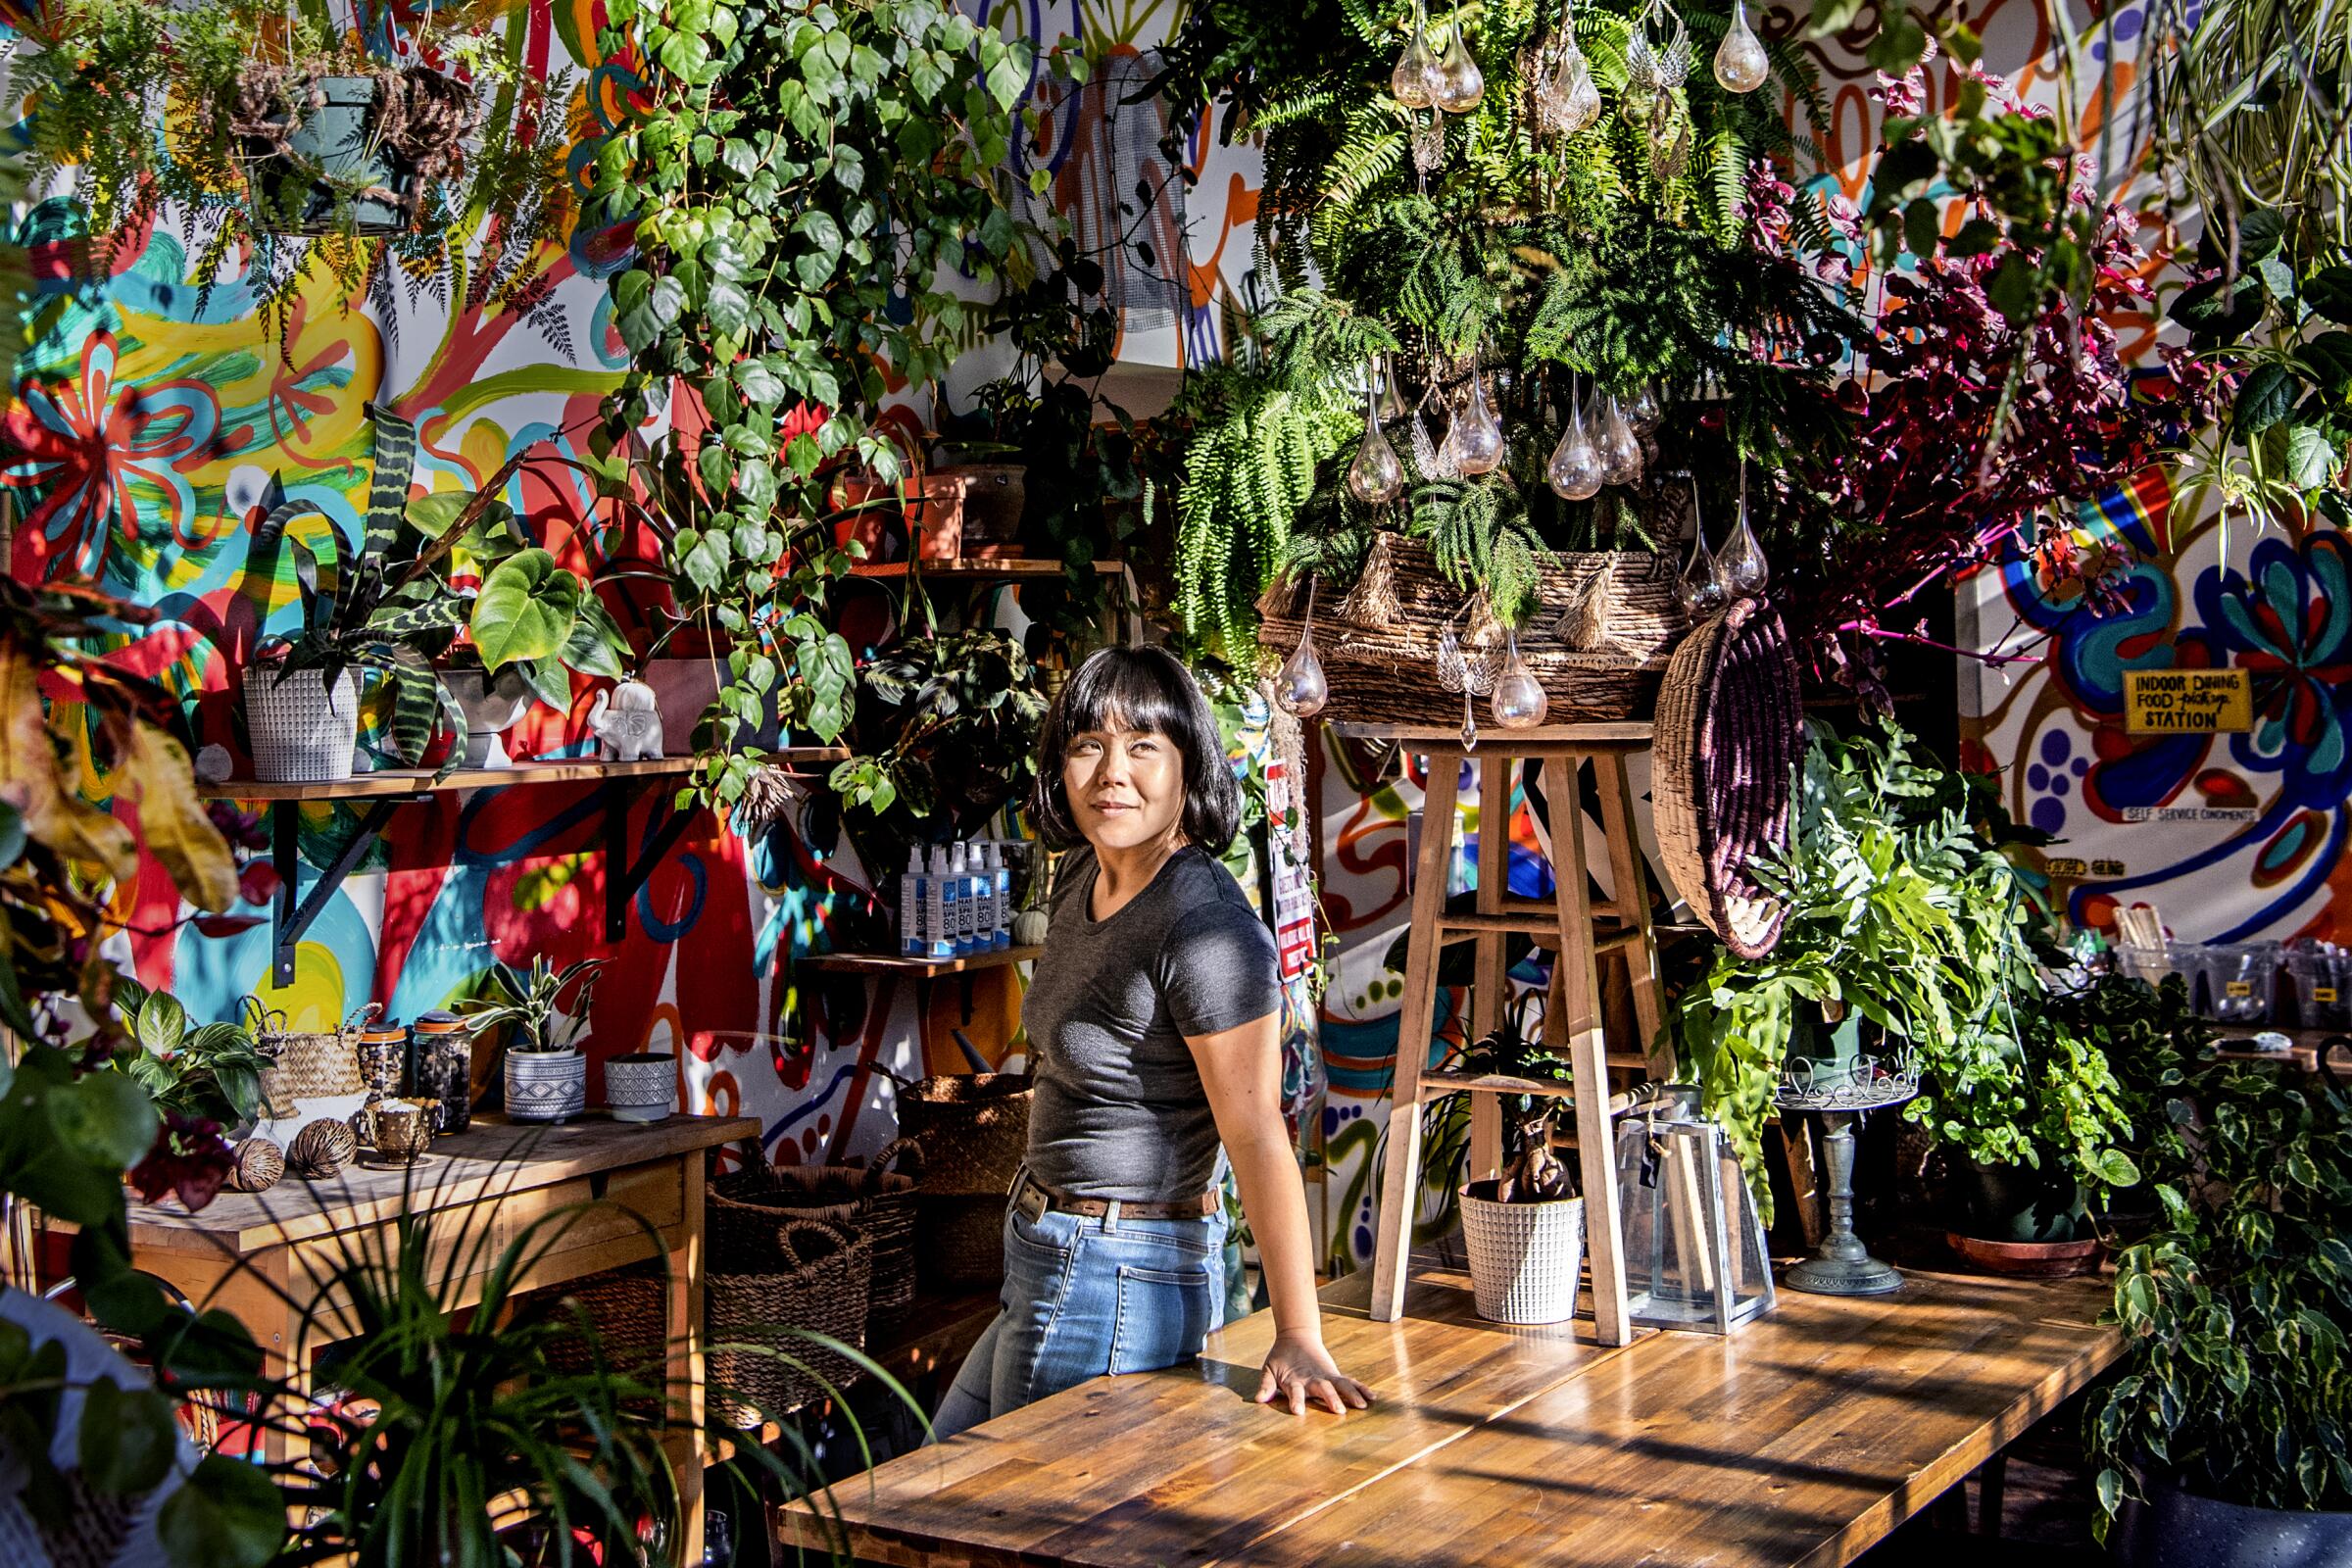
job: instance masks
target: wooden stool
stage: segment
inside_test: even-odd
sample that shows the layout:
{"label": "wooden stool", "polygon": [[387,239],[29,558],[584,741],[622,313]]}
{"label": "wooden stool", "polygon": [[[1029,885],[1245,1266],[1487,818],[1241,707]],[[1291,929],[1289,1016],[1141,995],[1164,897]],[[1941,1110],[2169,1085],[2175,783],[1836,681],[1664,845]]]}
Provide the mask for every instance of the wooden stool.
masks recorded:
{"label": "wooden stool", "polygon": [[[1571,1097],[1598,1338],[1609,1346],[1632,1340],[1621,1248],[1611,1118],[1639,1097],[1608,1092],[1611,1064],[1671,1078],[1672,1057],[1659,1043],[1662,1004],[1645,871],[1636,834],[1623,760],[1650,744],[1648,722],[1609,722],[1484,731],[1474,751],[1450,728],[1386,724],[1334,724],[1343,738],[1395,744],[1430,759],[1422,833],[1413,876],[1410,925],[1386,1168],[1377,1224],[1371,1316],[1389,1322],[1400,1315],[1421,1175],[1423,1106],[1443,1095],[1473,1094],[1469,1181],[1499,1173],[1500,1124],[1496,1094],[1539,1094]],[[1495,1027],[1507,994],[1504,938],[1526,932],[1556,954],[1543,1035],[1549,1050],[1567,1054],[1573,1085],[1424,1068],[1442,946],[1465,938],[1477,942],[1468,1037],[1474,1041]],[[1555,897],[1551,902],[1513,897],[1506,892],[1510,782],[1520,760],[1541,761],[1550,811]],[[1446,913],[1459,770],[1466,760],[1481,763],[1478,886],[1474,913]],[[1596,958],[1605,951],[1625,956],[1642,1050],[1610,1055],[1604,1045]],[[1596,905],[1591,896],[1578,766],[1588,760],[1594,768],[1614,898]]]}

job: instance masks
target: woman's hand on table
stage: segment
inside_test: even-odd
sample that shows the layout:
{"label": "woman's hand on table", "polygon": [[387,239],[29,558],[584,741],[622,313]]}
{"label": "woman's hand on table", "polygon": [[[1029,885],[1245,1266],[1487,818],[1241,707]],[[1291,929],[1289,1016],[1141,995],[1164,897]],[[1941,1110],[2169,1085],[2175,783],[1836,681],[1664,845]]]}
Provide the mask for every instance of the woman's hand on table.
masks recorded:
{"label": "woman's hand on table", "polygon": [[1278,1335],[1266,1358],[1255,1402],[1287,1404],[1294,1415],[1303,1415],[1312,1404],[1338,1414],[1349,1408],[1368,1408],[1373,1401],[1369,1390],[1340,1372],[1319,1338]]}

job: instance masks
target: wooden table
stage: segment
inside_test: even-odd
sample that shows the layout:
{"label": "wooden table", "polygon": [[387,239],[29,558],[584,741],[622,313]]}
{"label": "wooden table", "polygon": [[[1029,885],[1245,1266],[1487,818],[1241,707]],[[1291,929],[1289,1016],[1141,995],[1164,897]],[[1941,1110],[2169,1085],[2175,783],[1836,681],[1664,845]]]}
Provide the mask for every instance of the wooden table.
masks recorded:
{"label": "wooden table", "polygon": [[2093,1325],[2109,1295],[2098,1280],[2033,1282],[1913,1273],[1897,1295],[1854,1300],[1782,1293],[1779,1308],[1729,1338],[1650,1333],[1622,1348],[1600,1348],[1584,1318],[1573,1331],[1505,1329],[1474,1318],[1465,1277],[1416,1261],[1405,1317],[1375,1324],[1364,1309],[1370,1283],[1361,1272],[1325,1289],[1327,1338],[1342,1367],[1370,1381],[1380,1401],[1371,1412],[1298,1418],[1248,1402],[1272,1328],[1263,1312],[1214,1335],[1200,1367],[1090,1383],[845,1483],[788,1517],[788,1538],[815,1548],[845,1535],[859,1560],[898,1565],[1341,1564],[1372,1559],[1433,1565],[1612,1564],[1829,1568],[1845,1562],[1993,1454],[2120,1353],[2120,1331]]}
{"label": "wooden table", "polygon": [[[596,1203],[558,1235],[550,1225],[535,1263],[513,1278],[515,1291],[558,1285],[656,1255],[665,1255],[670,1277],[665,1332],[688,1419],[671,1444],[686,1522],[686,1563],[700,1563],[703,1532],[702,1321],[705,1151],[759,1134],[757,1120],[675,1115],[655,1123],[627,1124],[594,1113],[563,1125],[512,1124],[497,1116],[476,1116],[466,1132],[434,1142],[429,1159],[411,1171],[356,1166],[315,1187],[289,1179],[261,1194],[223,1193],[194,1215],[174,1201],[129,1206],[133,1265],[172,1284],[200,1305],[226,1309],[246,1325],[268,1357],[270,1371],[307,1390],[310,1354],[358,1326],[336,1321],[344,1298],[326,1283],[352,1247],[383,1258],[395,1246],[394,1222],[404,1213],[430,1211],[440,1224],[430,1246],[435,1260],[456,1258],[485,1226],[490,1239],[447,1284],[453,1308],[473,1304],[498,1252],[536,1220],[572,1205]],[[269,1458],[283,1458],[283,1435],[270,1433]]]}

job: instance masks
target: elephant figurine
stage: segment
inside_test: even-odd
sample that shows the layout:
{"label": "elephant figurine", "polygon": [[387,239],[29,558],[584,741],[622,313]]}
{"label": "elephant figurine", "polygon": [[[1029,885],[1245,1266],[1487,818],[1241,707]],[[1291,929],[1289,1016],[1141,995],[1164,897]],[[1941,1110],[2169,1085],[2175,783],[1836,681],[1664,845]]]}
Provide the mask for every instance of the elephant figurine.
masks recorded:
{"label": "elephant figurine", "polygon": [[598,738],[602,755],[608,760],[628,761],[662,759],[664,754],[662,722],[653,688],[637,680],[622,680],[608,693],[599,693],[588,719],[589,727]]}

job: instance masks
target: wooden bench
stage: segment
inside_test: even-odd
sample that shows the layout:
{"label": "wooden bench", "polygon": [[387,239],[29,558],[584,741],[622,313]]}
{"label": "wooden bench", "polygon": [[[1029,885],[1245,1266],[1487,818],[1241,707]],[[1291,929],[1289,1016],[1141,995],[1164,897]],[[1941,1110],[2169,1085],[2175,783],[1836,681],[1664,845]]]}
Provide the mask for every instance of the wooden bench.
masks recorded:
{"label": "wooden bench", "polygon": [[1854,1300],[1785,1293],[1777,1309],[1730,1338],[1647,1333],[1622,1348],[1595,1345],[1591,1322],[1535,1331],[1484,1323],[1471,1312],[1467,1278],[1416,1260],[1405,1316],[1374,1323],[1363,1273],[1326,1288],[1326,1337],[1342,1367],[1372,1384],[1380,1402],[1370,1412],[1298,1418],[1249,1402],[1273,1328],[1263,1312],[1219,1331],[1199,1366],[1092,1382],[842,1484],[784,1514],[786,1541],[819,1551],[845,1542],[860,1561],[898,1565],[1283,1565],[1362,1561],[1368,1548],[1427,1566],[1597,1563],[1834,1566],[1846,1562],[1984,1461],[2116,1358],[2121,1332],[2094,1324],[2110,1296],[2098,1280],[2032,1282],[1914,1273],[1897,1295]]}

